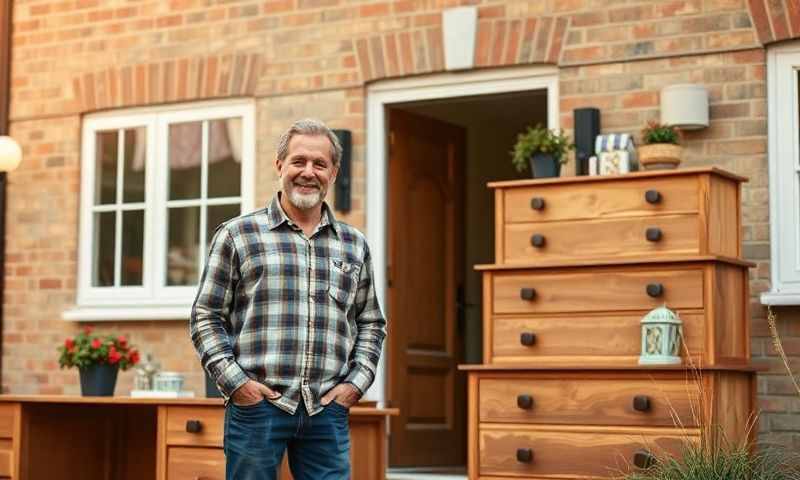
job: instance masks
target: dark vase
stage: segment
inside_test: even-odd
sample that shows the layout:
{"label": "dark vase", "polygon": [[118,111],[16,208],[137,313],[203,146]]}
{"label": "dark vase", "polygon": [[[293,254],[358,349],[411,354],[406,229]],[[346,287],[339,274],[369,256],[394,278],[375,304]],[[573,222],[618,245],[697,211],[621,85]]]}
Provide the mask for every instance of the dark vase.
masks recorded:
{"label": "dark vase", "polygon": [[81,390],[82,396],[113,396],[119,367],[118,363],[114,365],[106,364],[96,364],[79,371]]}
{"label": "dark vase", "polygon": [[530,165],[533,178],[544,178],[559,177],[560,175],[561,166],[560,159],[555,157],[551,154],[547,153],[536,153],[530,159]]}
{"label": "dark vase", "polygon": [[206,398],[221,398],[223,397],[221,393],[217,387],[216,382],[209,376],[207,372],[205,374],[205,382]]}

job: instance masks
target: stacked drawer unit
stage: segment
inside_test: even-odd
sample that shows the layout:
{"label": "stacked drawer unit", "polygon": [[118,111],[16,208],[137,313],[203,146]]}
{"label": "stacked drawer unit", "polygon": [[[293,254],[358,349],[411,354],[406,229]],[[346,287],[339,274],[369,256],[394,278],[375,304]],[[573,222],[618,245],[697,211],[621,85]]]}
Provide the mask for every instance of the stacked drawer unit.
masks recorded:
{"label": "stacked drawer unit", "polygon": [[[628,174],[620,177],[586,177],[494,183],[496,208],[495,251],[498,264],[477,267],[483,272],[484,365],[461,367],[469,372],[469,479],[540,478],[605,478],[651,464],[656,454],[680,452],[684,441],[698,441],[703,434],[717,440],[723,433],[730,441],[747,440],[754,403],[754,377],[750,363],[748,262],[741,260],[740,183],[746,179],[712,168]],[[641,348],[641,318],[651,309],[664,305],[678,312],[683,322],[683,365],[639,367]]]}

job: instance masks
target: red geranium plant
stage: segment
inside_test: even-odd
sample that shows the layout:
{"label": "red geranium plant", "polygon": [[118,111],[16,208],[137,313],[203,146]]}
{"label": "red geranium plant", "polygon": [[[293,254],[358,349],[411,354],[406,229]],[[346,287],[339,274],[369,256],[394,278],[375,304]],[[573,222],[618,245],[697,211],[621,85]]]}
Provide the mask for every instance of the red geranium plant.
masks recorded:
{"label": "red geranium plant", "polygon": [[93,333],[92,327],[86,327],[76,336],[67,338],[62,346],[58,347],[59,357],[59,363],[61,367],[84,369],[93,365],[100,364],[118,365],[121,370],[126,370],[140,361],[139,351],[129,344],[126,336],[109,334],[101,335]]}

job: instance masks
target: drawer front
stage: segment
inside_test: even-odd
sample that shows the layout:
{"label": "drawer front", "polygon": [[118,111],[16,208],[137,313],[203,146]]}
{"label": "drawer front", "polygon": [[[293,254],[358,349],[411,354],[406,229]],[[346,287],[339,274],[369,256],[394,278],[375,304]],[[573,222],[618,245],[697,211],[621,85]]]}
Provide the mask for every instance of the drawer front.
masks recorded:
{"label": "drawer front", "polygon": [[[518,317],[496,316],[491,323],[491,356],[488,363],[522,363],[531,362],[542,363],[599,362],[609,365],[636,365],[641,351],[641,320],[646,311],[632,313],[584,315],[579,314],[558,316],[554,315]],[[679,312],[683,325],[683,339],[687,348],[680,348],[683,357],[687,351],[692,355],[695,364],[705,365],[704,342],[705,314]]]}
{"label": "drawer front", "polygon": [[222,449],[214,448],[193,448],[171,447],[167,451],[167,480],[225,480],[225,457]]}
{"label": "drawer front", "polygon": [[[631,180],[620,180],[589,184],[549,185],[509,188],[504,191],[504,223],[511,223],[648,216],[663,214],[674,214],[695,213],[699,211],[698,194],[699,183],[697,177],[688,176],[679,178],[655,178]],[[648,191],[658,192],[658,202],[650,203],[646,197]],[[542,199],[543,206],[531,201],[535,198]]]}
{"label": "drawer front", "polygon": [[648,375],[619,375],[599,374],[591,376],[565,373],[554,375],[529,376],[517,378],[483,378],[479,384],[479,413],[481,422],[582,425],[634,426],[691,427],[699,424],[695,414],[699,407],[699,386],[689,379],[653,372]]}
{"label": "drawer front", "polygon": [[[603,477],[616,477],[632,468],[637,454],[647,452],[679,454],[685,441],[697,441],[699,433],[695,430],[632,429],[628,431],[600,430],[563,431],[551,430],[524,430],[520,428],[498,429],[481,429],[479,434],[480,450],[480,476],[498,475],[528,476],[545,475]],[[530,453],[530,460],[525,456]]]}
{"label": "drawer front", "polygon": [[0,448],[0,478],[5,477],[11,477],[13,468],[13,451],[9,448]]}
{"label": "drawer front", "polygon": [[537,260],[552,262],[565,262],[584,259],[647,257],[658,256],[700,254],[699,218],[694,215],[631,218],[610,220],[506,224],[505,229],[503,262],[510,263]]}
{"label": "drawer front", "polygon": [[167,408],[166,433],[167,445],[201,446],[222,447],[224,415],[224,407],[209,407],[171,406]]}
{"label": "drawer front", "polygon": [[583,269],[546,273],[515,273],[493,272],[493,303],[494,313],[539,313],[644,310],[650,310],[665,303],[673,309],[698,309],[703,307],[703,272],[700,268],[667,270],[645,269],[636,266],[628,268],[587,270]]}
{"label": "drawer front", "polygon": [[17,409],[17,404],[4,403],[0,403],[0,438],[11,438],[13,435],[14,425]]}

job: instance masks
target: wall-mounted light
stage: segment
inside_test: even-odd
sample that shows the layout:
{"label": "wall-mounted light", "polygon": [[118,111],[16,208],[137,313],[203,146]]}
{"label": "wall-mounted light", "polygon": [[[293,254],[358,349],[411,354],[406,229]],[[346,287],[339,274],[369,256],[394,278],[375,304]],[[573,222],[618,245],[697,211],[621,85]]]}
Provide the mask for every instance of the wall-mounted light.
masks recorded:
{"label": "wall-mounted light", "polygon": [[677,127],[684,130],[694,130],[709,127],[709,109],[708,92],[705,86],[694,84],[679,84],[669,86],[662,89],[660,97],[661,123]]}
{"label": "wall-mounted light", "polygon": [[351,178],[352,146],[352,135],[350,130],[337,129],[333,129],[333,132],[337,137],[342,148],[342,157],[340,160],[339,169],[335,185],[335,189],[334,210],[345,213],[350,211],[351,207]]}
{"label": "wall-mounted light", "polygon": [[22,159],[22,150],[18,143],[12,138],[8,136],[0,136],[0,172],[8,172],[17,168]]}

